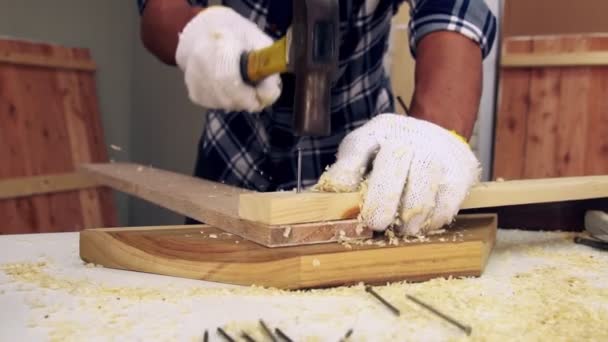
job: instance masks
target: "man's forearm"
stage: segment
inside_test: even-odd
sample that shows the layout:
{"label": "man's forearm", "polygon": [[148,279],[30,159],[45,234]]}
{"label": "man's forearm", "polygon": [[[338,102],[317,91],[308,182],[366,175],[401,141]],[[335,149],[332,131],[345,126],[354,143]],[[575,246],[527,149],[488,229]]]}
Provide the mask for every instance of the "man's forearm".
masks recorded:
{"label": "man's forearm", "polygon": [[447,129],[455,131],[467,139],[471,137],[479,106],[482,86],[482,54],[479,46],[472,41],[458,33],[445,31],[431,33],[418,42],[415,75],[415,89],[409,115],[435,123]]}
{"label": "man's forearm", "polygon": [[183,28],[203,7],[193,7],[187,1],[181,0],[148,0],[145,8],[142,14],[140,29],[140,35],[142,42],[146,48],[163,62],[169,65],[176,65],[175,57],[175,53],[179,39],[179,33]]}

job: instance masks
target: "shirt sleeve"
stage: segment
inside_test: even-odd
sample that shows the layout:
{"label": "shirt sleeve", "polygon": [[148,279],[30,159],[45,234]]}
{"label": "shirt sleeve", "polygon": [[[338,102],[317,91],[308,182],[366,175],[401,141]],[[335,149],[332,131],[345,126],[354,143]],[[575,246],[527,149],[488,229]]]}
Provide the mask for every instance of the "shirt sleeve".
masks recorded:
{"label": "shirt sleeve", "polygon": [[416,54],[416,47],[421,38],[432,32],[444,30],[457,32],[476,42],[481,48],[483,58],[485,59],[491,50],[495,40],[497,23],[496,17],[490,10],[484,0],[410,0],[410,11],[409,34],[410,38],[409,43],[411,53],[415,58]]}

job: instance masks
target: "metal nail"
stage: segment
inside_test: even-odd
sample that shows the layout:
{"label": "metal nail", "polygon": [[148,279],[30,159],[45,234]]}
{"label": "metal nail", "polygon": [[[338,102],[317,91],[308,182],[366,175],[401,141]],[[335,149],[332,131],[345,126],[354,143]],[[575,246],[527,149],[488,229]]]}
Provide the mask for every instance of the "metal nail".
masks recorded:
{"label": "metal nail", "polygon": [[463,324],[448,316],[447,315],[440,312],[436,309],[429,305],[421,301],[410,295],[406,295],[407,298],[411,300],[425,308],[438,316],[458,327],[469,335],[473,329],[469,326]]}
{"label": "metal nail", "polygon": [[278,328],[275,328],[275,330],[276,334],[286,341],[288,342],[292,342],[294,341],[290,338],[283,332]]}
{"label": "metal nail", "polygon": [[366,291],[371,294],[376,298],[394,313],[394,314],[398,316],[400,315],[400,311],[383,298],[377,293],[375,292],[371,286],[366,286]]}
{"label": "metal nail", "polygon": [[400,96],[398,96],[396,97],[398,101],[402,107],[405,113],[405,114],[409,115],[409,110],[408,108]]}
{"label": "metal nail", "polygon": [[230,342],[237,342],[229,335],[220,327],[218,327],[217,330],[220,334],[223,337]]}
{"label": "metal nail", "polygon": [[248,342],[256,342],[255,339],[253,339],[250,335],[245,332],[242,332],[241,336]]}
{"label": "metal nail", "polygon": [[343,342],[347,340],[348,340],[348,338],[352,335],[353,331],[352,327],[351,329],[349,329],[341,340]]}
{"label": "metal nail", "polygon": [[300,193],[301,191],[301,184],[302,164],[302,151],[300,147],[298,147],[297,158],[298,158],[297,163],[297,193]]}
{"label": "metal nail", "polygon": [[277,340],[272,332],[269,328],[265,323],[263,320],[259,320],[261,326],[264,331],[272,341],[273,342],[277,342]]}

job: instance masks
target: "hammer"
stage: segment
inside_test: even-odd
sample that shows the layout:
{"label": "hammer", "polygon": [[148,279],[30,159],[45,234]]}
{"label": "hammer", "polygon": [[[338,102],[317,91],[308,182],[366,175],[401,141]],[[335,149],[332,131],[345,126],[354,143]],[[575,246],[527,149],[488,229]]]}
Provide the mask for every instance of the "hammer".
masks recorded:
{"label": "hammer", "polygon": [[243,80],[250,85],[254,85],[266,77],[276,73],[292,72],[295,76],[294,120],[293,123],[295,133],[300,136],[307,135],[325,136],[330,134],[330,96],[332,75],[337,68],[338,60],[339,36],[339,0],[294,0],[293,9],[292,24],[286,35],[267,48],[243,52],[240,59],[240,69]]}

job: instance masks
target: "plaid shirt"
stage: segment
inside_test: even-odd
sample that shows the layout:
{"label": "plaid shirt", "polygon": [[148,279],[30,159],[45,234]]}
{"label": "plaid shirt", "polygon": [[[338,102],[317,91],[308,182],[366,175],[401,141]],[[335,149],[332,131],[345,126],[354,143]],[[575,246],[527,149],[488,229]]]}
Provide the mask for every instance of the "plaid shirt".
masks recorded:
{"label": "plaid shirt", "polygon": [[[340,24],[341,44],[339,48],[339,67],[337,75],[333,82],[331,102],[331,135],[326,137],[297,137],[292,132],[292,103],[294,87],[293,75],[282,75],[283,89],[281,97],[273,106],[260,113],[226,112],[219,110],[206,111],[206,123],[199,144],[199,151],[195,169],[195,176],[259,191],[292,190],[296,185],[297,155],[298,144],[302,150],[302,185],[306,187],[314,184],[326,167],[334,162],[338,146],[346,134],[359,127],[377,114],[394,111],[394,103],[389,79],[384,69],[383,60],[386,52],[392,17],[404,0],[340,0]],[[478,43],[485,59],[493,44],[496,27],[496,19],[482,0],[411,0],[410,39],[409,43],[411,55],[416,56],[416,44],[424,35],[437,30],[448,30],[461,33]],[[230,7],[256,24],[273,38],[279,38],[285,34],[291,22],[291,0],[224,0],[223,4]],[[207,6],[207,1],[190,1],[191,5]],[[143,11],[146,0],[138,0],[139,11]]]}

